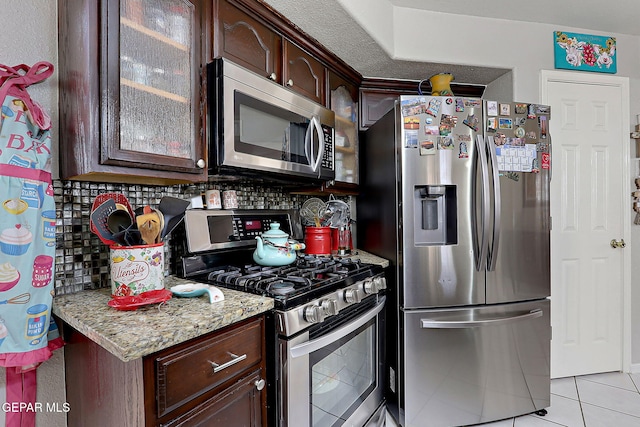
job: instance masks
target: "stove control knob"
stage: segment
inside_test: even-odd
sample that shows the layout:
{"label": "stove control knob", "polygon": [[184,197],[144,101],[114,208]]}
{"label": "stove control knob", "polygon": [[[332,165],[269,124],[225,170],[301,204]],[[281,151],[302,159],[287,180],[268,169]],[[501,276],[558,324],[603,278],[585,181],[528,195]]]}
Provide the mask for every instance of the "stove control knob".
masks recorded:
{"label": "stove control knob", "polygon": [[330,316],[338,314],[339,309],[338,306],[338,302],[334,299],[324,299],[320,301],[320,306],[322,307],[323,311],[326,316]]}
{"label": "stove control knob", "polygon": [[382,290],[387,288],[386,284],[386,280],[383,276],[379,276],[374,278],[374,284],[376,284],[378,291]]}
{"label": "stove control knob", "polygon": [[376,282],[372,279],[368,279],[364,281],[363,288],[365,294],[373,294],[378,293],[379,289]]}
{"label": "stove control knob", "polygon": [[309,305],[304,308],[303,316],[305,320],[310,323],[318,323],[324,321],[324,313],[322,307],[315,305]]}
{"label": "stove control knob", "polygon": [[357,303],[361,302],[361,298],[360,291],[357,289],[349,289],[344,292],[344,298],[345,302],[350,303]]}

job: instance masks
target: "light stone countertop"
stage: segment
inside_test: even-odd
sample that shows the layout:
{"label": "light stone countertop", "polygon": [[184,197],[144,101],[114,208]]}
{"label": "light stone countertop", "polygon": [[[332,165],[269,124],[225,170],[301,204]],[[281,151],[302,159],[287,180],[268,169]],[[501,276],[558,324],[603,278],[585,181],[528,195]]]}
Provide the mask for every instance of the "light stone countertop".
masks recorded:
{"label": "light stone countertop", "polygon": [[[207,293],[201,297],[183,298],[174,296],[164,303],[143,306],[134,311],[117,310],[107,305],[111,297],[111,288],[105,288],[54,297],[52,310],[54,315],[123,361],[128,362],[222,328],[245,319],[271,310],[274,306],[274,299],[228,289],[220,288],[226,298],[220,302],[210,303]],[[194,283],[174,276],[165,277],[165,287],[169,288],[179,284]]]}
{"label": "light stone countertop", "polygon": [[[111,288],[105,288],[96,290],[84,291],[73,294],[56,296],[53,301],[52,313],[66,323],[123,361],[128,362],[217,330],[253,316],[272,310],[274,306],[274,299],[224,288],[219,288],[225,296],[224,301],[211,304],[207,294],[200,297],[188,298],[173,297],[162,304],[152,304],[140,307],[134,311],[125,311],[117,310],[107,305],[111,297]],[[361,250],[356,249],[350,257],[360,260],[365,263],[377,264],[386,268],[390,265],[387,260]],[[165,280],[165,288],[194,282],[169,275]]]}

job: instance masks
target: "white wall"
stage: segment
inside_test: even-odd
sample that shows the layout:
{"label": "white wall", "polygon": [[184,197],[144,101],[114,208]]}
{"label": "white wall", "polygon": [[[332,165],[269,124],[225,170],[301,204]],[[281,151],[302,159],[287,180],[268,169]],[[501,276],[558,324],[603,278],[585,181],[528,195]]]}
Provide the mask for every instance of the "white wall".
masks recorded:
{"label": "white wall", "polygon": [[[640,37],[613,33],[605,33],[583,28],[561,27],[545,24],[508,21],[497,19],[455,15],[414,9],[394,7],[389,11],[389,2],[385,0],[376,0],[373,8],[371,0],[338,0],[342,7],[358,20],[365,30],[374,37],[392,58],[399,60],[421,61],[438,63],[507,68],[513,71],[487,87],[487,97],[498,100],[510,91],[504,86],[512,79],[512,98],[501,98],[540,103],[540,70],[554,70],[553,35],[555,30],[617,37],[617,75],[630,78],[630,122],[632,129],[637,122],[636,115],[640,113]],[[640,226],[632,225],[631,229],[632,335],[632,369],[640,373],[640,260]],[[631,178],[640,175],[640,164],[631,161]],[[620,209],[632,209],[630,197]],[[640,156],[635,150],[633,140],[631,157]]]}
{"label": "white wall", "polygon": [[[23,63],[29,65],[42,61],[48,61],[57,67],[57,2],[48,0],[0,0],[0,26],[2,33],[0,40],[0,63],[11,66]],[[37,401],[43,403],[56,403],[61,407],[65,400],[63,353],[62,349],[55,352],[53,358],[47,361],[38,368],[38,388]],[[52,118],[53,127],[52,131],[54,148],[57,153],[58,91],[58,78],[56,72],[49,79],[28,89],[31,96],[42,105]],[[62,412],[36,413],[36,426],[57,427],[66,427],[66,415]],[[0,368],[0,404],[6,402],[6,394],[4,368]],[[0,410],[0,425],[5,425],[5,412]]]}

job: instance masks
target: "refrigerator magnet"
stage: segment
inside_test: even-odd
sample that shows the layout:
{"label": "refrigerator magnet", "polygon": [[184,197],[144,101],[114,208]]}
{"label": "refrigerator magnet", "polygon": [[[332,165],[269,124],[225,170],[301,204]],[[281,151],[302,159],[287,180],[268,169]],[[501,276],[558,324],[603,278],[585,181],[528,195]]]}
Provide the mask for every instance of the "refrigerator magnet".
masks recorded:
{"label": "refrigerator magnet", "polygon": [[550,169],[550,154],[548,153],[542,153],[542,169]]}
{"label": "refrigerator magnet", "polygon": [[465,98],[465,106],[468,107],[473,108],[477,108],[482,106],[482,99],[474,98]]}
{"label": "refrigerator magnet", "polygon": [[503,133],[496,133],[496,134],[493,139],[495,145],[497,146],[501,146],[505,144],[506,140],[506,135]]}
{"label": "refrigerator magnet", "polygon": [[418,132],[414,130],[407,130],[403,133],[405,134],[404,138],[405,148],[416,148],[418,144]]}
{"label": "refrigerator magnet", "polygon": [[521,127],[517,127],[514,133],[517,138],[523,138],[525,135],[525,129]]}
{"label": "refrigerator magnet", "polygon": [[528,108],[528,104],[516,103],[514,108],[515,112],[515,114],[527,114]]}
{"label": "refrigerator magnet", "polygon": [[434,98],[432,98],[429,102],[428,106],[426,110],[426,113],[434,117],[438,115],[440,108],[441,104],[441,100]]}
{"label": "refrigerator magnet", "polygon": [[458,112],[464,112],[464,100],[461,98],[456,98],[455,101],[455,111]]}
{"label": "refrigerator magnet", "polygon": [[501,103],[500,106],[500,115],[507,116],[511,115],[510,110],[510,104],[506,103]]}
{"label": "refrigerator magnet", "polygon": [[540,172],[539,167],[539,163],[537,158],[534,158],[532,162],[532,166],[531,171],[533,173],[538,173]]}
{"label": "refrigerator magnet", "polygon": [[497,116],[498,114],[498,103],[495,101],[488,101],[486,102],[487,114],[489,116]]}
{"label": "refrigerator magnet", "polygon": [[437,151],[436,147],[437,141],[437,137],[433,136],[432,138],[431,136],[426,139],[420,142],[419,147],[419,155],[423,156],[426,155],[434,155]]}
{"label": "refrigerator magnet", "polygon": [[425,135],[439,135],[439,127],[435,125],[425,125],[424,127],[424,131]]}
{"label": "refrigerator magnet", "polygon": [[489,117],[487,120],[487,132],[496,132],[497,128],[497,118],[495,117]]}
{"label": "refrigerator magnet", "polygon": [[536,117],[535,109],[535,105],[533,104],[529,104],[528,109],[527,118],[530,119],[535,119]]}
{"label": "refrigerator magnet", "polygon": [[403,100],[401,104],[401,110],[403,116],[413,116],[425,113],[426,108],[425,103],[425,98],[410,98],[412,99]]}
{"label": "refrigerator magnet", "polygon": [[453,138],[450,136],[446,136],[444,137],[439,137],[439,149],[446,150],[452,150],[454,149],[454,145]]}
{"label": "refrigerator magnet", "polygon": [[463,122],[465,125],[477,132],[478,131],[478,127],[479,119],[472,113],[467,116],[467,117]]}
{"label": "refrigerator magnet", "polygon": [[458,134],[456,135],[455,136],[456,140],[458,143],[458,149],[459,147],[458,154],[459,152],[458,157],[461,158],[467,158],[469,157],[468,148],[471,143],[471,135],[465,134]]}
{"label": "refrigerator magnet", "polygon": [[419,129],[420,120],[419,117],[414,116],[410,116],[408,117],[404,117],[403,121],[404,123],[404,129],[413,130]]}
{"label": "refrigerator magnet", "polygon": [[499,129],[512,129],[513,127],[511,118],[499,118],[499,124],[498,122]]}

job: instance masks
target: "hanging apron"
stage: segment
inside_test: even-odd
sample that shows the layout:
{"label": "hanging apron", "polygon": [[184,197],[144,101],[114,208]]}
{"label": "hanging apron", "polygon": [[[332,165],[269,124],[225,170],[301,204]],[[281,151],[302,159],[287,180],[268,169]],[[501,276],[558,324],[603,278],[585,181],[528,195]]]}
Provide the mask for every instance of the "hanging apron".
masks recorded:
{"label": "hanging apron", "polygon": [[5,367],[7,403],[13,408],[6,413],[6,427],[35,426],[35,406],[36,392],[36,367],[51,356],[51,351],[62,345],[61,339],[47,333],[57,334],[57,329],[51,318],[52,297],[54,289],[55,232],[56,217],[51,178],[51,151],[50,120],[40,105],[32,101],[26,90],[29,85],[43,81],[53,73],[53,66],[46,62],[38,62],[32,68],[23,64],[13,67],[0,65],[0,101],[2,108],[0,119],[0,226],[0,366]]}

